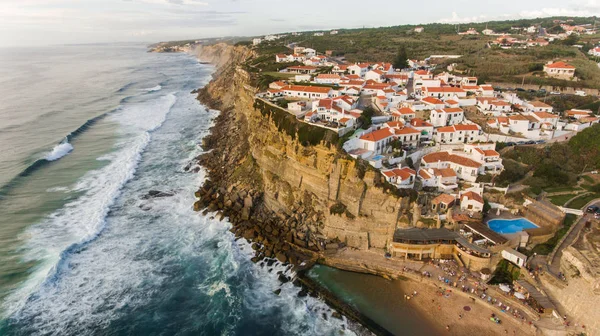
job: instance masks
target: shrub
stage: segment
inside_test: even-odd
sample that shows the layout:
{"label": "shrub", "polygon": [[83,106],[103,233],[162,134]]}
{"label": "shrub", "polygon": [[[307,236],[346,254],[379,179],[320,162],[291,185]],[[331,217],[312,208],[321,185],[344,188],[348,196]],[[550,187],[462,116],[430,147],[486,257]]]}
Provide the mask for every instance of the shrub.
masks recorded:
{"label": "shrub", "polygon": [[346,212],[347,208],[344,204],[338,201],[330,207],[330,214],[333,214],[340,215]]}

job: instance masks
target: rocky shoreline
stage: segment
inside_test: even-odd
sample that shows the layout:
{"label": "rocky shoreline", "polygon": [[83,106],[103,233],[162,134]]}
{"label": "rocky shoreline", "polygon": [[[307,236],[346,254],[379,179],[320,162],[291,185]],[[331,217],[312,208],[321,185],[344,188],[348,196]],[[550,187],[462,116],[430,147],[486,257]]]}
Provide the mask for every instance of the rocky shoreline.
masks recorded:
{"label": "rocky shoreline", "polygon": [[[248,156],[248,132],[246,124],[240,121],[240,114],[234,112],[234,107],[211,95],[209,88],[221,79],[226,78],[234,65],[222,62],[209,85],[197,91],[199,101],[206,106],[220,111],[208,136],[203,139],[203,147],[206,152],[196,158],[197,163],[203,166],[207,172],[207,180],[195,193],[197,200],[194,204],[194,210],[205,214],[214,213],[221,219],[227,217],[232,226],[231,231],[239,238],[243,238],[250,242],[255,254],[252,261],[264,267],[270,267],[276,260],[294,269],[297,277],[293,280],[282,273],[278,277],[282,283],[293,281],[294,285],[301,287],[298,296],[309,295],[319,297],[335,310],[331,317],[340,318],[343,314],[353,323],[352,328],[360,334],[393,335],[391,333],[351,306],[338,298],[306,275],[306,271],[317,262],[321,255],[334,253],[345,245],[336,239],[332,240],[317,234],[319,226],[323,225],[323,214],[311,208],[309,204],[300,204],[292,209],[292,213],[270,211],[265,205],[259,175],[254,170],[258,168]],[[244,167],[244,175],[238,175],[239,167]]]}

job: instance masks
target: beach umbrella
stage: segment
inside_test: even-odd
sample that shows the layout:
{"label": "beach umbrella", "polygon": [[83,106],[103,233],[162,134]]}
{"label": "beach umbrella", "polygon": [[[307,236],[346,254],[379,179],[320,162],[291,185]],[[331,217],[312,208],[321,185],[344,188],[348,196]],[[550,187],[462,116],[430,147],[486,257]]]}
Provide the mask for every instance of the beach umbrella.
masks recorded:
{"label": "beach umbrella", "polygon": [[523,299],[521,300],[525,299],[525,295],[521,293],[517,292],[515,292],[514,295],[516,297],[519,299]]}
{"label": "beach umbrella", "polygon": [[469,306],[465,306],[462,308],[466,311],[470,311],[471,309],[471,307]]}
{"label": "beach umbrella", "polygon": [[510,290],[511,290],[509,286],[505,284],[501,284],[500,286],[499,284],[499,288],[503,291],[506,292],[510,292]]}

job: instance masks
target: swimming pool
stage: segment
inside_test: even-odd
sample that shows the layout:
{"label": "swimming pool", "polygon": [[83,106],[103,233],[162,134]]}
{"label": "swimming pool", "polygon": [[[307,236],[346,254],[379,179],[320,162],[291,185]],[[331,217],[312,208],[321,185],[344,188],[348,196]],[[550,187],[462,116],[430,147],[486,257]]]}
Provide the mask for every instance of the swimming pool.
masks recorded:
{"label": "swimming pool", "polygon": [[538,226],[528,220],[524,218],[519,218],[515,219],[493,219],[488,222],[488,226],[494,231],[498,233],[514,233],[522,231],[524,229],[533,228],[537,228]]}

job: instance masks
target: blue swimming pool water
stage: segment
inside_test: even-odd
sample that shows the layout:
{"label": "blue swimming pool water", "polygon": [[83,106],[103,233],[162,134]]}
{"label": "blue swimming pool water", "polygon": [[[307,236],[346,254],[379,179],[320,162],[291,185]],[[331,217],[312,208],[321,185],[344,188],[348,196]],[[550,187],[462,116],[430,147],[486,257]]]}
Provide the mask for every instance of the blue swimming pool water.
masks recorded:
{"label": "blue swimming pool water", "polygon": [[378,161],[384,158],[382,155],[378,155],[372,158],[373,161]]}
{"label": "blue swimming pool water", "polygon": [[528,220],[524,218],[519,218],[515,219],[495,219],[488,221],[488,226],[494,231],[500,233],[514,233],[522,231],[524,229],[533,228],[537,228],[538,226]]}

